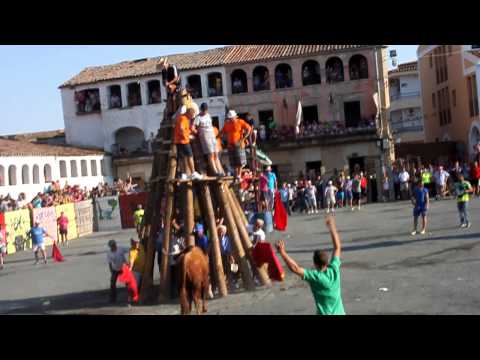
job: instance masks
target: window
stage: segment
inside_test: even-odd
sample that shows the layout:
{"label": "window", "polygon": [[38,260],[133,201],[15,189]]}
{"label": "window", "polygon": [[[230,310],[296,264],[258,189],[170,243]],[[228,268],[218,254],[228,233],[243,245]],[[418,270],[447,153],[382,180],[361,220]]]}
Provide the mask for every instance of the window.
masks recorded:
{"label": "window", "polygon": [[38,165],[34,165],[33,168],[33,184],[40,184],[39,170],[39,166]]}
{"label": "window", "polygon": [[120,85],[113,85],[108,88],[109,98],[109,107],[110,109],[117,108],[121,108],[122,106],[121,89]]}
{"label": "window", "polygon": [[354,128],[359,126],[361,119],[361,114],[360,101],[353,101],[351,102],[345,102],[344,104],[345,122],[345,126],[348,128]]}
{"label": "window", "polygon": [[71,177],[78,177],[77,163],[76,160],[71,160],[70,163],[71,173]]}
{"label": "window", "polygon": [[432,53],[428,55],[429,59],[430,68],[433,68],[433,55]]}
{"label": "window", "polygon": [[160,81],[158,80],[152,80],[147,83],[148,93],[148,103],[151,104],[156,104],[161,102],[161,98]]}
{"label": "window", "polygon": [[85,160],[81,160],[81,175],[82,177],[86,177],[88,176],[87,161]]}
{"label": "window", "polygon": [[266,67],[262,66],[257,66],[253,71],[253,83],[254,91],[259,91],[270,90],[269,73],[268,69]]}
{"label": "window", "polygon": [[130,107],[142,105],[141,92],[140,82],[134,82],[127,85],[128,93],[128,106]]}
{"label": "window", "polygon": [[75,92],[74,96],[77,110],[77,114],[83,114],[87,113],[100,112],[101,108],[100,106],[100,102],[99,89],[88,89],[84,90]]}
{"label": "window", "polygon": [[290,65],[286,64],[279,64],[275,69],[275,76],[276,88],[278,89],[285,88],[289,88],[293,86],[292,73],[292,71]]}
{"label": "window", "polygon": [[22,168],[22,184],[28,184],[30,183],[29,174],[29,167],[27,165],[23,165]]}
{"label": "window", "polygon": [[456,90],[454,90],[456,89],[452,90],[452,101],[453,107],[456,107]]}
{"label": "window", "polygon": [[349,64],[350,76],[350,80],[364,79],[368,79],[368,68],[367,59],[362,55],[357,54],[351,57]]}
{"label": "window", "polygon": [[60,170],[60,177],[63,178],[67,178],[67,172],[66,161],[62,160],[59,162]]}
{"label": "window", "polygon": [[478,95],[476,83],[476,77],[475,75],[473,76],[467,77],[467,88],[469,101],[469,105],[470,117],[474,117],[478,115],[479,113]]}
{"label": "window", "polygon": [[276,126],[274,118],[274,115],[273,110],[267,110],[263,111],[259,111],[259,137],[261,141],[269,140],[271,135],[272,130],[274,130]]}
{"label": "window", "polygon": [[436,108],[436,100],[435,93],[432,93],[432,107],[435,108]]}
{"label": "window", "polygon": [[0,186],[5,186],[5,170],[3,166],[1,164],[0,166]]}
{"label": "window", "polygon": [[102,176],[106,176],[105,162],[103,158],[101,161],[100,159],[101,171]]}
{"label": "window", "polygon": [[305,86],[317,84],[320,84],[321,82],[320,67],[318,62],[314,60],[307,60],[302,66],[302,84]]}
{"label": "window", "polygon": [[223,91],[222,78],[221,74],[217,72],[218,73],[212,73],[208,75],[208,96],[211,97],[219,96],[223,96]]}
{"label": "window", "polygon": [[193,98],[202,98],[202,93],[201,76],[199,75],[189,75],[187,79],[187,84],[188,90]]}
{"label": "window", "polygon": [[327,60],[326,65],[326,73],[327,81],[328,83],[339,82],[344,81],[344,74],[343,63],[340,58],[336,57],[332,57]]}
{"label": "window", "polygon": [[232,94],[235,94],[244,93],[248,91],[247,81],[247,77],[246,72],[240,69],[237,69],[232,72],[231,76]]}
{"label": "window", "polygon": [[16,166],[12,165],[11,165],[8,170],[9,181],[9,185],[12,186],[18,185],[17,184],[17,179],[16,170]]}
{"label": "window", "polygon": [[97,164],[96,160],[91,160],[91,176],[96,176],[98,175],[97,170]]}
{"label": "window", "polygon": [[45,183],[53,181],[52,180],[52,173],[51,166],[48,164],[47,163],[44,167],[44,177]]}
{"label": "window", "polygon": [[303,120],[306,126],[307,125],[311,125],[315,123],[317,124],[319,123],[318,114],[318,108],[317,104],[312,106],[302,106]]}

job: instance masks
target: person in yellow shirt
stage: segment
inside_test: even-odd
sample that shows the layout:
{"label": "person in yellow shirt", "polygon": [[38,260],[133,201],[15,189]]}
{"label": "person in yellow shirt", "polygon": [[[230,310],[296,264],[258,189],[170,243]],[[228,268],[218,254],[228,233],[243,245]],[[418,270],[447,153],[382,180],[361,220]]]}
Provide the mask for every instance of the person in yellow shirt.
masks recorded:
{"label": "person in yellow shirt", "polygon": [[138,288],[140,289],[142,277],[144,272],[145,262],[145,252],[144,248],[142,244],[140,244],[139,240],[131,238],[131,247],[129,253],[129,265],[130,269],[134,275],[137,283]]}
{"label": "person in yellow shirt", "polygon": [[136,228],[139,239],[141,236],[140,231],[141,233],[141,228],[143,220],[144,214],[144,209],[143,209],[141,204],[139,204],[137,205],[137,209],[134,213],[134,224]]}

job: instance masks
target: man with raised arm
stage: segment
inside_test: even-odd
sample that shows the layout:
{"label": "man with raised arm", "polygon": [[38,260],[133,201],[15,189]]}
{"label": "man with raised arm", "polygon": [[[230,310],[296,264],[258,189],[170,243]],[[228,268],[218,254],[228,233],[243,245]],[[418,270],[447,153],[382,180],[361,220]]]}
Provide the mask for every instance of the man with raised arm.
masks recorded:
{"label": "man with raised arm", "polygon": [[282,239],[277,244],[277,249],[290,270],[309,283],[316,305],[318,315],[345,315],[344,309],[341,296],[341,282],[340,269],[341,243],[339,235],[337,231],[335,221],[333,216],[326,217],[326,225],[330,232],[333,245],[333,252],[331,260],[329,260],[327,251],[316,250],[313,255],[314,269],[305,269],[299,266],[287,253],[285,249],[285,243]]}

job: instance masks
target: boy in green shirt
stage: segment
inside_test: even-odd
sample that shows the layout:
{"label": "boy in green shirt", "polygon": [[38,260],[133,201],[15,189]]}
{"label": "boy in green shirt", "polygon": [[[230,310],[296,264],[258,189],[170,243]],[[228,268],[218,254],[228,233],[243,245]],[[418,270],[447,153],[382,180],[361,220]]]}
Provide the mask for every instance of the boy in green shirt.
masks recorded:
{"label": "boy in green shirt", "polygon": [[137,209],[134,213],[134,224],[136,228],[139,238],[141,238],[141,228],[143,220],[144,214],[144,209],[143,209],[141,204],[139,204],[137,205]]}
{"label": "boy in green shirt", "polygon": [[316,305],[317,315],[345,315],[345,313],[341,297],[340,257],[341,253],[341,243],[339,235],[337,231],[335,221],[333,216],[326,217],[326,225],[330,232],[333,245],[333,252],[331,261],[329,261],[328,252],[318,250],[314,251],[313,260],[316,269],[305,269],[301,267],[286,253],[284,240],[280,240],[277,244],[277,248],[280,254],[291,271],[298,275],[304,280],[309,283]]}
{"label": "boy in green shirt", "polygon": [[460,228],[470,228],[471,226],[468,216],[468,210],[469,194],[473,193],[473,189],[470,182],[466,181],[463,174],[459,174],[458,178],[459,182],[455,184],[455,186],[457,197],[457,206],[460,218]]}

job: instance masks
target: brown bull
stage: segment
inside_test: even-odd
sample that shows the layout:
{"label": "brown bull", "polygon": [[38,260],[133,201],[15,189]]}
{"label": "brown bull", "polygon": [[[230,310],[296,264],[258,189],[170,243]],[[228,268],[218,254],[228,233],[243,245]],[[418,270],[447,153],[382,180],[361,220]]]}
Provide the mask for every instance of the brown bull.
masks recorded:
{"label": "brown bull", "polygon": [[192,301],[193,300],[198,314],[205,313],[207,312],[207,307],[206,300],[209,288],[209,270],[208,259],[199,247],[189,247],[182,252],[178,258],[179,280],[179,290],[181,310],[182,315],[191,313]]}

